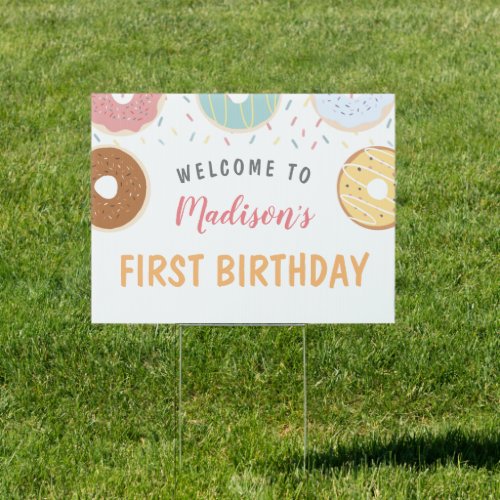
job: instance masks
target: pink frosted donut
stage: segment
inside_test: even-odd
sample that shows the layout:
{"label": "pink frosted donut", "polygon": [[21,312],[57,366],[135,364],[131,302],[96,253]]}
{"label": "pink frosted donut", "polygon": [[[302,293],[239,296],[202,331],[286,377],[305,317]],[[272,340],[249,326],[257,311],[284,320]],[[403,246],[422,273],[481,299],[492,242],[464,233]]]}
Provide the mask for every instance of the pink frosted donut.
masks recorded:
{"label": "pink frosted donut", "polygon": [[113,133],[134,133],[139,131],[154,120],[158,114],[164,99],[163,94],[92,94],[92,121],[94,125],[102,127],[106,132]]}

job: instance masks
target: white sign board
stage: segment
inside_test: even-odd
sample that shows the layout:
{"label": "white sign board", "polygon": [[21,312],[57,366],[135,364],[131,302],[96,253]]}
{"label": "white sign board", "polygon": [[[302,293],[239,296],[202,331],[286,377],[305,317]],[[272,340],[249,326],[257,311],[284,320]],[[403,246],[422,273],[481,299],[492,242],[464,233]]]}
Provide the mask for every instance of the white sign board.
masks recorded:
{"label": "white sign board", "polygon": [[395,119],[394,96],[389,94],[190,94],[93,94],[92,99],[92,155],[91,186],[92,248],[92,321],[98,323],[388,323],[394,321],[395,171]]}

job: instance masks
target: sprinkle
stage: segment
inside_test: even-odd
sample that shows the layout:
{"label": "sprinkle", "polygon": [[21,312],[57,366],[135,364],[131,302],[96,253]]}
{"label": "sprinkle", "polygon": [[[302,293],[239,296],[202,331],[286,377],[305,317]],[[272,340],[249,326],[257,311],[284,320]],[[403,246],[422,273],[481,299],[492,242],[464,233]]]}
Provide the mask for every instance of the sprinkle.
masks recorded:
{"label": "sprinkle", "polygon": [[312,150],[314,150],[317,144],[317,141],[316,141],[312,144],[311,149]]}
{"label": "sprinkle", "polygon": [[117,140],[113,140],[113,143],[117,146],[119,146],[119,142],[118,144]]}
{"label": "sprinkle", "polygon": [[292,139],[291,141],[295,147],[297,150],[298,148],[298,146],[295,140]]}
{"label": "sprinkle", "polygon": [[319,127],[320,123],[321,125],[322,119],[321,117],[316,123],[316,125],[314,126]]}
{"label": "sprinkle", "polygon": [[269,130],[272,130],[272,128],[270,124],[269,123],[268,121],[266,124],[266,125]]}
{"label": "sprinkle", "polygon": [[190,114],[188,113],[186,113],[187,118],[192,122],[194,121]]}
{"label": "sprinkle", "polygon": [[158,139],[158,140],[162,145],[166,145],[165,144],[162,139]]}
{"label": "sprinkle", "polygon": [[225,137],[224,136],[224,140],[229,147],[230,145],[230,144],[229,140]]}
{"label": "sprinkle", "polygon": [[162,118],[161,116],[158,122],[158,127],[160,127],[162,123],[163,119],[163,115]]}
{"label": "sprinkle", "polygon": [[291,126],[295,126],[293,125],[295,124],[297,120],[297,116],[295,116],[292,121],[291,124]]}
{"label": "sprinkle", "polygon": [[392,118],[390,118],[387,123],[386,128],[389,128],[391,124],[392,120]]}
{"label": "sprinkle", "polygon": [[287,104],[285,110],[288,110],[292,102],[292,100],[290,99]]}
{"label": "sprinkle", "polygon": [[305,129],[302,129],[302,137],[305,137]]}
{"label": "sprinkle", "polygon": [[93,135],[98,142],[100,142],[100,140],[99,136],[95,133]]}
{"label": "sprinkle", "polygon": [[280,137],[278,137],[274,140],[273,144],[275,145],[279,143],[280,141]]}
{"label": "sprinkle", "polygon": [[210,135],[207,135],[204,141],[205,144],[207,144],[210,139]]}
{"label": "sprinkle", "polygon": [[189,140],[191,141],[189,142],[192,142],[196,134],[194,131],[191,135]]}
{"label": "sprinkle", "polygon": [[325,135],[322,136],[322,137],[324,141],[328,144],[329,144],[329,141]]}
{"label": "sprinkle", "polygon": [[189,103],[190,103],[190,101],[188,97],[187,96],[183,96],[183,99]]}
{"label": "sprinkle", "polygon": [[387,141],[387,145],[388,144],[392,147],[394,147],[393,143],[391,141]]}
{"label": "sprinkle", "polygon": [[371,145],[374,145],[373,139],[371,138],[370,137],[369,141]]}
{"label": "sprinkle", "polygon": [[304,103],[304,107],[306,107],[308,105],[311,98],[311,96],[308,96],[308,97]]}
{"label": "sprinkle", "polygon": [[254,141],[256,136],[254,135],[253,135],[249,143],[250,144],[252,144]]}
{"label": "sprinkle", "polygon": [[178,135],[178,134],[175,128],[171,128],[171,130],[174,135]]}
{"label": "sprinkle", "polygon": [[348,148],[349,147],[347,143],[344,141],[342,141],[342,145],[346,148]]}
{"label": "sprinkle", "polygon": [[145,140],[144,137],[141,137],[140,139],[143,144],[145,144]]}

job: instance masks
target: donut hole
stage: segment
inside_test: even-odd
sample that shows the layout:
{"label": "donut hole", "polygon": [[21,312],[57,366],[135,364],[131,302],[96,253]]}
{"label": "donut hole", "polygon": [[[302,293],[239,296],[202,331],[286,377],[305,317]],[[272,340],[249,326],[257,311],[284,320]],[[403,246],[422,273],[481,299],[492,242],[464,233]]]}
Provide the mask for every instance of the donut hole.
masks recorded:
{"label": "donut hole", "polygon": [[108,199],[113,199],[116,195],[118,191],[118,185],[115,177],[109,175],[105,175],[96,180],[94,187],[95,191],[103,198]]}
{"label": "donut hole", "polygon": [[386,182],[380,179],[374,179],[368,183],[367,188],[368,194],[373,198],[377,200],[381,200],[387,197],[388,191],[388,187]]}
{"label": "donut hole", "polygon": [[231,101],[237,104],[241,104],[247,100],[249,96],[249,94],[228,94],[229,99],[231,99]]}
{"label": "donut hole", "polygon": [[133,99],[134,95],[135,94],[112,94],[113,99],[119,104],[127,104]]}

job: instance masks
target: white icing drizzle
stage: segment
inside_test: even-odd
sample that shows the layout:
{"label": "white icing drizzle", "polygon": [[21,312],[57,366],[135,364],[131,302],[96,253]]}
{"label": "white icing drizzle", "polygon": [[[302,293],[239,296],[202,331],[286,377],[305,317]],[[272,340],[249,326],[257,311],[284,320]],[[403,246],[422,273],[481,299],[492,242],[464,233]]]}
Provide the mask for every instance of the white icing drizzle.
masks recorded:
{"label": "white icing drizzle", "polygon": [[390,177],[384,175],[371,169],[368,167],[355,163],[348,163],[344,165],[343,169],[347,177],[348,177],[355,182],[365,187],[367,187],[366,186],[350,176],[347,171],[345,167],[353,167],[360,168],[367,171],[372,173],[377,176],[382,178],[392,183],[393,184],[395,184],[394,180]]}
{"label": "white icing drizzle", "polygon": [[[364,224],[373,225],[377,225],[377,222],[373,215],[363,210],[363,207],[369,207],[390,216],[394,216],[396,212],[386,210],[378,206],[374,205],[351,194],[344,194],[339,197],[345,204],[363,212],[365,216],[369,218],[369,221],[351,216],[349,217],[353,220]],[[369,172],[375,176],[383,179],[395,185],[394,179],[363,165],[356,163],[346,163],[343,167],[343,172],[347,178],[356,184],[364,188],[368,191],[367,185],[357,179],[348,173],[347,167],[351,167],[360,168]],[[379,158],[374,152],[379,153],[383,153],[392,158],[396,156],[388,151],[368,147],[363,150],[363,154],[368,154],[370,158],[383,165],[393,170],[396,170],[394,166]],[[384,199],[395,205],[395,202],[392,198],[386,197]]]}
{"label": "white icing drizzle", "polygon": [[[343,167],[343,171],[347,178],[348,178],[355,183],[364,188],[367,189],[367,185],[361,182],[349,174],[346,167],[351,167],[360,168],[369,172],[376,176],[384,179],[394,185],[395,185],[394,179],[363,165],[355,163],[346,163]],[[379,158],[374,154],[370,154],[369,156],[379,163],[384,165],[393,170],[395,170],[394,166],[384,161]],[[364,154],[367,154],[367,151],[371,151],[382,152],[393,158],[396,156],[387,151],[381,150],[374,148],[367,147],[363,150]],[[382,198],[394,204],[395,202],[392,198],[386,197]],[[391,215],[395,213],[393,212]]]}
{"label": "white icing drizzle", "polygon": [[345,202],[352,206],[356,206],[356,208],[360,208],[358,205],[361,204],[376,209],[376,210],[387,214],[388,215],[392,215],[395,213],[392,211],[386,210],[379,207],[368,202],[353,195],[348,194],[344,194],[340,197],[344,200],[355,200],[358,204],[357,206],[351,202]]}

